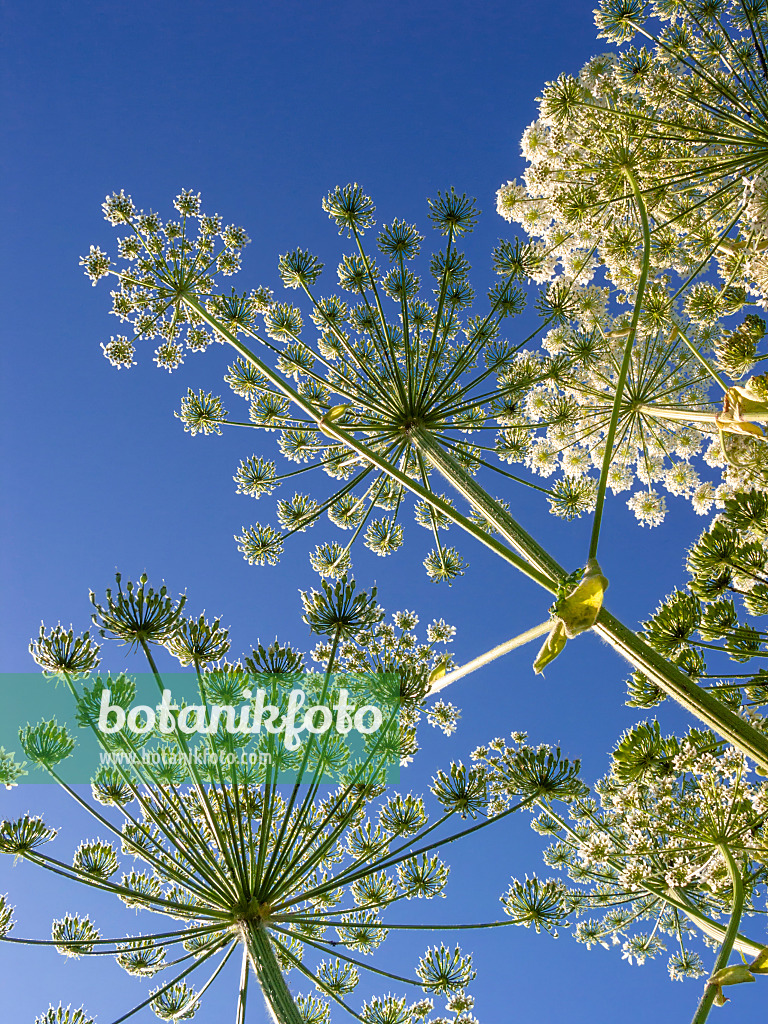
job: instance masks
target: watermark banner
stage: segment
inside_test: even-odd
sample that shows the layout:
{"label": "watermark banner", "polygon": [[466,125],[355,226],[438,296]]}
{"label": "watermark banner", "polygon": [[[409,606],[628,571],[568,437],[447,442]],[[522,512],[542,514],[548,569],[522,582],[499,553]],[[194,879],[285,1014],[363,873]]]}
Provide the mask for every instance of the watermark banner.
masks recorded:
{"label": "watermark banner", "polygon": [[400,758],[399,680],[396,675],[364,673],[253,675],[237,667],[228,666],[197,673],[95,674],[74,679],[58,679],[40,674],[0,674],[0,783],[17,784],[60,781],[72,785],[92,782],[103,787],[204,782],[230,784],[296,782],[316,782],[377,785],[398,781]]}

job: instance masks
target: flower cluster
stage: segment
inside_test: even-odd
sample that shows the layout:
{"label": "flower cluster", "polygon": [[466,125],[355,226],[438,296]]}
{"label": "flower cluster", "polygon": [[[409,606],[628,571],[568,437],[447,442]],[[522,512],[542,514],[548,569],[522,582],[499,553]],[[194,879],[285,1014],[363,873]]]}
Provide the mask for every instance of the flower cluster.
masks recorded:
{"label": "flower cluster", "polygon": [[764,33],[768,25],[764,9],[735,2],[708,6],[684,0],[676,4],[603,1],[595,15],[600,34],[617,48],[590,59],[576,75],[565,73],[546,86],[539,101],[539,117],[522,135],[522,152],[528,164],[521,184],[511,180],[498,191],[498,211],[540,240],[552,273],[557,263],[565,274],[586,283],[601,262],[610,281],[621,291],[632,293],[639,269],[643,245],[641,225],[628,177],[632,174],[652,216],[652,273],[674,272],[685,278],[716,262],[725,287],[702,284],[688,295],[692,311],[715,317],[743,303],[747,291],[764,301],[765,275],[762,252],[766,228],[764,124],[766,113]]}
{"label": "flower cluster", "polygon": [[[432,680],[439,670],[449,671],[455,664],[445,646],[452,641],[456,629],[441,620],[433,620],[426,628],[426,642],[420,642],[415,632],[420,620],[416,613],[407,611],[393,613],[391,622],[385,622],[383,610],[375,606],[362,613],[358,607],[351,616],[349,609],[354,585],[343,579],[332,586],[324,579],[320,590],[302,594],[306,620],[314,631],[326,636],[313,650],[313,659],[327,668],[331,656],[346,670],[384,680],[383,693],[390,699],[396,700],[399,706],[400,752],[401,763],[408,763],[418,750],[417,727],[424,711],[429,723],[450,736],[455,730],[460,716],[460,710],[450,702],[435,701],[426,706]],[[344,624],[345,637],[343,642],[334,648],[333,639],[339,621]]]}
{"label": "flower cluster", "polygon": [[[761,666],[768,650],[768,636],[760,619],[768,612],[768,497],[764,492],[750,491],[725,500],[723,511],[690,549],[686,559],[690,577],[687,591],[674,590],[644,624],[643,634],[652,649],[676,665],[731,710],[743,711],[761,729],[763,710],[768,703],[768,672]],[[637,673],[629,683],[629,705],[648,709],[664,700],[664,694]],[[758,666],[749,672],[747,662],[757,661]]]}
{"label": "flower cluster", "polygon": [[[618,369],[629,328],[628,316],[610,317],[604,310],[588,324],[582,319],[560,325],[544,335],[542,354],[520,356],[497,372],[499,394],[506,407],[497,419],[496,453],[506,462],[523,464],[532,472],[553,482],[548,500],[553,513],[568,520],[594,509],[600,471],[617,391]],[[709,378],[682,339],[679,328],[670,320],[670,329],[650,326],[637,332],[620,401],[607,485],[613,494],[635,490],[627,502],[641,525],[656,526],[665,518],[666,500],[659,487],[669,494],[689,498],[699,515],[707,512],[731,490],[726,484],[700,476],[692,461],[703,452],[705,472],[711,476],[713,467],[725,467],[708,391]],[[689,331],[687,337],[700,345],[702,334]],[[542,383],[529,383],[537,371]]]}
{"label": "flower cluster", "polygon": [[[132,337],[118,335],[102,346],[105,357],[117,368],[134,366],[135,344],[139,339],[159,339],[153,360],[160,367],[172,372],[183,362],[186,352],[203,352],[215,339],[204,325],[204,319],[184,300],[193,299],[213,301],[214,280],[217,275],[230,276],[240,270],[242,250],[249,241],[245,230],[234,225],[224,226],[221,216],[202,214],[200,195],[184,189],[173,202],[178,218],[164,222],[157,214],[139,211],[122,190],[107,197],[103,205],[104,214],[109,223],[128,232],[118,240],[119,257],[128,265],[119,271],[107,254],[95,246],[79,261],[94,285],[102,278],[116,276],[118,287],[112,294],[114,315],[132,327]],[[250,301],[257,305],[265,299],[257,294]]]}
{"label": "flower cluster", "polygon": [[[424,239],[414,226],[396,219],[376,237],[383,267],[363,247],[363,234],[372,228],[375,206],[357,185],[330,192],[323,207],[355,243],[338,264],[339,293],[317,294],[324,265],[301,248],[282,256],[277,267],[286,289],[301,290],[310,304],[308,316],[298,305],[275,301],[269,289],[215,294],[210,262],[204,279],[197,277],[198,257],[188,265],[164,245],[153,246],[153,278],[137,286],[133,269],[119,270],[126,317],[134,321],[134,337],[114,341],[132,354],[147,325],[125,296],[138,288],[174,327],[189,322],[188,346],[202,351],[202,336],[228,342],[239,354],[224,378],[234,394],[248,402],[248,418],[235,424],[277,434],[278,451],[294,466],[281,473],[274,459],[255,454],[241,460],[234,477],[238,492],[257,499],[273,493],[286,479],[293,490],[277,501],[277,523],[245,526],[235,539],[249,564],[276,564],[288,537],[328,518],[348,539],[317,544],[309,559],[319,575],[337,579],[351,570],[351,547],[357,539],[382,558],[402,547],[409,492],[415,497],[414,519],[431,534],[434,546],[423,562],[431,579],[451,582],[467,568],[461,555],[442,534],[454,522],[477,534],[497,531],[507,503],[502,499],[471,500],[467,517],[435,483],[435,470],[451,484],[486,473],[545,492],[552,512],[568,520],[594,510],[609,436],[612,442],[606,484],[614,495],[641,485],[626,502],[643,525],[656,526],[665,519],[667,494],[687,496],[702,515],[735,489],[765,479],[768,457],[761,428],[753,425],[764,414],[762,377],[750,377],[743,396],[727,391],[725,420],[709,386],[722,379],[706,357],[737,378],[755,366],[763,322],[751,315],[727,332],[716,323],[744,303],[707,306],[700,288],[695,302],[673,293],[669,278],[660,272],[645,292],[638,322],[609,310],[610,288],[590,284],[592,271],[561,275],[543,290],[536,303],[543,325],[521,344],[502,338],[503,321],[520,313],[527,301],[520,283],[552,277],[551,240],[500,244],[492,256],[498,283],[488,292],[486,313],[469,315],[475,299],[467,261],[456,244],[475,225],[475,204],[451,191],[431,202],[430,217],[447,242],[425,265],[435,287],[422,299],[418,260]],[[178,415],[188,433],[216,434],[230,421],[220,395],[189,389]],[[618,373],[628,335],[633,347],[626,375]],[[304,336],[307,318],[320,335],[313,344]],[[221,237],[227,252],[238,232],[229,228]],[[501,468],[499,463],[521,463],[521,477]],[[118,196],[117,210],[133,209],[129,198]],[[130,213],[130,222],[140,234],[141,215]],[[195,196],[196,220],[208,223]],[[541,332],[542,350],[527,346]],[[495,442],[482,444],[489,430],[495,431]],[[706,467],[693,466],[700,454]]]}
{"label": "flower cluster", "polygon": [[[657,722],[640,724],[625,734],[614,751],[610,773],[594,787],[597,799],[556,784],[551,798],[538,797],[534,803],[541,813],[531,822],[534,829],[552,842],[543,855],[548,867],[567,874],[569,882],[533,878],[513,882],[501,901],[515,923],[556,934],[556,927],[572,927],[575,940],[591,946],[621,946],[622,958],[639,965],[667,950],[669,975],[675,980],[706,974],[701,957],[692,945],[696,937],[717,946],[726,934],[720,918],[731,913],[733,881],[727,864],[737,863],[746,893],[745,914],[764,913],[767,877],[765,866],[768,793],[764,782],[753,778],[745,758],[708,732],[692,730],[684,740],[662,735]],[[474,758],[491,769],[491,788],[504,792],[510,768],[527,749],[524,734],[515,734],[512,747],[499,739],[475,752]],[[762,942],[739,933],[735,948],[753,957],[761,951]]]}
{"label": "flower cluster", "polygon": [[[497,212],[525,228],[542,259],[536,279],[548,282],[549,303],[560,310],[565,324],[543,340],[547,353],[584,353],[584,360],[566,359],[572,380],[544,395],[528,394],[522,418],[548,422],[546,433],[523,450],[516,436],[511,437],[512,454],[546,476],[564,468],[553,510],[562,515],[581,514],[594,502],[594,485],[587,475],[591,460],[599,465],[621,357],[619,340],[628,329],[630,319],[608,312],[611,299],[641,303],[629,379],[622,395],[616,449],[611,458],[610,487],[616,491],[630,489],[634,478],[646,486],[627,502],[643,526],[662,522],[667,503],[660,489],[689,498],[700,515],[735,489],[765,484],[767,458],[762,427],[723,428],[717,409],[733,400],[721,373],[737,380],[754,367],[765,324],[751,313],[733,328],[720,323],[753,303],[768,303],[766,264],[766,159],[762,125],[766,118],[764,31],[768,24],[763,9],[747,10],[743,4],[625,3],[604,0],[595,16],[602,35],[618,45],[618,50],[592,58],[576,76],[564,74],[546,86],[539,101],[539,118],[523,133],[522,150],[527,163],[522,182],[510,181],[497,192]],[[565,395],[586,406],[586,415],[547,410]],[[723,471],[719,480],[691,463],[701,449],[708,467]],[[750,394],[759,401],[764,385],[761,377],[749,382]],[[639,287],[644,266],[649,286]]]}
{"label": "flower cluster", "polygon": [[[329,1023],[331,1005],[339,1005],[367,1024],[383,1021],[476,1024],[467,987],[475,976],[470,956],[442,944],[426,950],[412,977],[397,977],[419,991],[415,1001],[399,995],[374,996],[356,1012],[347,1002],[367,962],[396,925],[385,920],[388,909],[402,901],[443,896],[450,869],[438,858],[441,845],[458,837],[448,831],[450,818],[466,815],[461,765],[451,767],[452,787],[437,778],[432,790],[444,813],[431,826],[425,799],[385,787],[403,733],[413,740],[434,664],[448,659],[435,653],[455,632],[440,619],[427,626],[427,643],[416,642],[417,614],[398,612],[390,626],[375,599],[346,580],[303,595],[306,622],[322,642],[313,654],[324,670],[307,673],[300,653],[287,645],[256,646],[243,662],[225,662],[230,640],[218,620],[181,616],[182,605],[142,580],[119,585],[101,604],[91,597],[102,633],[143,648],[162,694],[167,693],[148,644],[162,645],[185,665],[193,665],[200,709],[247,702],[258,684],[282,713],[299,677],[313,701],[376,699],[386,721],[356,750],[337,733],[313,733],[299,751],[286,750],[273,729],[258,734],[258,759],[242,757],[245,739],[221,728],[204,730],[197,746],[181,724],[188,705],[169,705],[167,723],[145,728],[104,729],[99,717],[108,690],[110,713],[124,713],[136,698],[136,683],[125,674],[82,678],[81,658],[71,666],[73,650],[95,662],[97,651],[86,635],[78,644],[58,626],[49,637],[44,629],[32,648],[38,664],[51,672],[55,653],[61,654],[55,667],[74,697],[78,724],[92,729],[111,760],[97,768],[92,780],[93,805],[84,804],[107,832],[79,843],[70,868],[45,850],[57,832],[31,815],[0,823],[0,850],[114,895],[127,906],[156,913],[170,921],[154,935],[130,934],[106,941],[88,915],[70,914],[53,922],[51,945],[68,957],[111,954],[130,975],[159,979],[146,1001],[161,1020],[192,1018],[207,987],[239,949],[245,977],[252,970],[278,1020]],[[75,744],[66,727],[51,721],[21,729],[20,740],[31,763],[57,776]],[[83,1012],[59,1006],[38,1019],[46,1024],[88,1024]],[[320,994],[294,996],[284,977],[291,971]],[[455,726],[456,713],[446,705],[432,710],[436,724]],[[0,938],[12,928],[11,908],[0,899]],[[445,999],[448,1016],[433,1017],[434,997]],[[201,987],[191,987],[190,976],[209,969]],[[245,1012],[246,987],[242,985],[241,1014]]]}
{"label": "flower cluster", "polygon": [[[416,262],[424,240],[414,226],[396,219],[382,229],[375,240],[384,266],[363,248],[362,235],[374,225],[372,202],[357,185],[334,189],[323,202],[324,210],[355,242],[338,265],[337,280],[342,293],[316,294],[324,265],[300,248],[280,258],[278,269],[285,288],[302,291],[310,304],[309,317],[297,305],[276,301],[266,287],[248,293],[214,294],[213,263],[199,259],[192,242],[188,261],[163,241],[141,263],[141,281],[132,267],[133,256],[121,246],[120,255],[132,263],[124,271],[83,260],[96,277],[116,272],[122,289],[114,300],[134,327],[133,339],[118,339],[129,366],[138,340],[164,322],[174,345],[182,324],[188,323],[195,350],[199,333],[230,343],[239,355],[224,378],[234,393],[248,402],[248,425],[277,434],[280,452],[294,466],[281,475],[274,461],[255,455],[242,460],[234,477],[238,492],[256,498],[271,493],[287,478],[297,490],[277,503],[277,525],[255,524],[244,528],[236,539],[245,558],[253,564],[275,564],[289,535],[305,531],[323,516],[350,535],[348,543],[320,543],[310,558],[320,575],[338,579],[350,569],[350,544],[359,537],[376,555],[387,556],[403,544],[408,490],[416,494],[415,521],[431,534],[434,546],[423,562],[431,579],[451,581],[464,572],[464,558],[440,536],[455,518],[453,502],[433,486],[435,446],[447,452],[465,472],[475,475],[494,449],[468,443],[468,434],[486,429],[487,379],[520,348],[501,339],[502,324],[525,307],[525,293],[515,282],[531,261],[524,253],[520,273],[506,270],[489,292],[483,313],[471,315],[475,294],[469,279],[470,265],[456,245],[474,226],[478,215],[474,202],[450,190],[430,201],[429,217],[446,242],[424,266],[431,289],[424,296]],[[178,415],[189,433],[217,434],[228,418],[219,395],[189,390]],[[476,509],[468,520],[483,531],[494,528]],[[307,318],[320,335],[314,344],[303,336]],[[142,216],[131,213],[128,221],[141,238]],[[307,474],[316,486],[300,490],[298,481]],[[153,319],[136,307],[139,300],[150,305]],[[322,486],[316,468],[336,483]],[[196,207],[195,216],[201,225],[210,221]],[[511,476],[494,465],[500,478]]]}

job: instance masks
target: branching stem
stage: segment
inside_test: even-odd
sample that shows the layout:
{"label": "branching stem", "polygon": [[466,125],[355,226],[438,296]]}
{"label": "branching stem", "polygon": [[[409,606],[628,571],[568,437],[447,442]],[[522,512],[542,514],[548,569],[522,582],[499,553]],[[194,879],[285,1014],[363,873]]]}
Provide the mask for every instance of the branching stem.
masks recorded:
{"label": "branching stem", "polygon": [[[722,843],[720,849],[726,861],[733,889],[732,907],[728,927],[713,968],[712,977],[727,965],[737,936],[744,905],[744,889],[740,872],[733,856],[727,845]],[[712,984],[710,979],[706,985],[703,994],[693,1018],[690,1024],[705,1024],[717,992],[716,986]]]}

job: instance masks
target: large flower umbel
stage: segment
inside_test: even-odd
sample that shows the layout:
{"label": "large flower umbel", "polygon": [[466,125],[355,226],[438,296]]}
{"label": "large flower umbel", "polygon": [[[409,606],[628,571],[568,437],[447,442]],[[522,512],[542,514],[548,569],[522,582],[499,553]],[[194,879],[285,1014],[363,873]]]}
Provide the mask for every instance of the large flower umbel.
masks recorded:
{"label": "large flower umbel", "polygon": [[706,4],[603,0],[595,14],[600,35],[618,48],[590,59],[577,75],[565,73],[546,85],[539,103],[539,119],[525,131],[521,144],[528,163],[523,185],[510,181],[498,191],[498,210],[550,244],[567,274],[584,253],[594,254],[587,277],[601,260],[618,288],[631,291],[642,248],[641,225],[624,176],[628,166],[636,176],[652,217],[653,270],[674,270],[684,278],[701,273],[716,259],[724,283],[718,305],[743,301],[746,289],[765,301],[766,175],[768,168],[768,72],[765,7],[742,2]]}
{"label": "large flower umbel", "polygon": [[[486,420],[499,410],[486,382],[500,362],[508,361],[520,347],[501,339],[502,322],[523,310],[525,295],[515,281],[535,272],[541,258],[525,249],[515,273],[506,268],[477,315],[470,314],[476,296],[469,280],[469,264],[457,245],[479,216],[473,201],[451,190],[429,202],[429,217],[445,243],[424,266],[432,286],[424,296],[416,268],[423,238],[413,225],[394,219],[376,237],[382,265],[363,246],[363,234],[373,226],[375,206],[357,185],[331,191],[323,208],[353,243],[337,267],[341,294],[318,294],[323,265],[314,255],[299,248],[280,257],[279,270],[285,288],[302,290],[310,304],[309,317],[320,336],[314,345],[304,338],[306,314],[295,304],[275,301],[269,289],[215,294],[215,271],[224,272],[208,232],[210,219],[196,209],[168,227],[135,211],[127,196],[107,200],[108,214],[120,198],[121,220],[131,230],[130,245],[120,242],[120,255],[130,263],[122,270],[106,257],[83,259],[92,278],[116,274],[120,287],[114,294],[114,312],[133,325],[133,335],[105,345],[105,354],[118,365],[129,365],[142,338],[159,332],[176,355],[162,363],[170,369],[184,356],[180,337],[186,329],[187,349],[202,350],[212,339],[229,342],[239,354],[225,379],[233,391],[249,403],[248,425],[278,434],[279,451],[298,467],[280,475],[273,460],[255,455],[242,461],[235,475],[238,491],[255,498],[271,493],[287,478],[295,492],[277,503],[277,526],[260,524],[245,527],[237,539],[248,562],[270,565],[278,560],[286,538],[311,526],[324,514],[350,537],[347,543],[320,544],[311,559],[320,575],[338,578],[349,570],[351,544],[358,536],[378,555],[385,556],[402,546],[406,491],[412,489],[421,497],[414,511],[417,522],[431,533],[434,547],[424,563],[431,578],[450,581],[463,572],[464,560],[441,536],[451,519],[452,503],[431,485],[433,444],[449,452],[468,473],[478,472],[490,447],[468,444],[468,434],[486,429]],[[220,399],[213,394],[188,392],[179,416],[190,433],[215,433],[229,421]],[[319,469],[338,484],[303,490],[299,480]],[[225,253],[230,252],[230,236],[219,232]],[[177,210],[185,206],[184,193],[176,199]],[[254,351],[245,346],[248,338],[258,343]]]}
{"label": "large flower umbel", "polygon": [[[237,1021],[245,1020],[248,975],[253,974],[279,1024],[329,1022],[332,1004],[365,1021],[426,1019],[434,1004],[424,994],[447,998],[452,1022],[473,1002],[463,991],[474,976],[470,957],[444,945],[427,950],[412,976],[386,975],[415,990],[414,998],[386,995],[353,1010],[348,1000],[369,960],[397,923],[386,920],[391,907],[404,900],[443,896],[449,869],[439,858],[439,848],[479,825],[450,832],[450,821],[468,813],[460,792],[461,766],[451,768],[456,785],[448,791],[437,778],[433,790],[443,811],[432,825],[424,798],[386,788],[393,763],[414,756],[416,727],[433,666],[446,660],[437,650],[454,632],[440,620],[429,625],[427,643],[417,643],[414,612],[398,612],[391,627],[373,598],[346,582],[304,596],[306,619],[322,642],[316,653],[323,670],[306,672],[301,654],[285,644],[257,645],[242,665],[221,660],[227,631],[201,617],[177,621],[154,638],[193,670],[194,704],[173,702],[151,725],[132,715],[138,689],[127,674],[81,679],[75,672],[59,671],[75,700],[77,724],[95,733],[106,758],[92,778],[93,803],[66,789],[96,819],[101,835],[81,841],[70,866],[47,851],[57,832],[33,815],[0,823],[0,852],[22,857],[69,880],[113,894],[127,906],[163,917],[152,932],[105,939],[88,915],[70,914],[53,922],[51,945],[70,958],[113,953],[119,965],[138,978],[155,978],[155,986],[133,1012],[148,1004],[162,1020],[184,1020],[193,1017],[206,991],[238,950],[242,958]],[[22,730],[21,742],[29,759],[58,781],[75,742],[65,726],[47,721]],[[340,728],[306,730],[299,744],[289,742],[287,721],[300,682],[311,708],[314,727],[330,706],[344,718]],[[235,705],[255,717],[265,697],[281,715],[260,731],[231,729]],[[122,640],[122,620],[133,622],[134,607],[116,608],[114,598],[97,611]],[[482,779],[475,779],[472,816],[490,824]],[[358,727],[354,709],[362,702],[379,713],[377,729]],[[285,977],[292,970],[320,995],[296,995]],[[50,1007],[46,1020],[74,1023],[82,1012]],[[0,940],[12,927],[10,907],[0,900]],[[160,694],[166,685],[147,644],[143,644]],[[33,652],[48,667],[44,633]],[[144,578],[139,587],[128,583],[122,593],[150,592]],[[347,741],[353,717],[362,742]]]}

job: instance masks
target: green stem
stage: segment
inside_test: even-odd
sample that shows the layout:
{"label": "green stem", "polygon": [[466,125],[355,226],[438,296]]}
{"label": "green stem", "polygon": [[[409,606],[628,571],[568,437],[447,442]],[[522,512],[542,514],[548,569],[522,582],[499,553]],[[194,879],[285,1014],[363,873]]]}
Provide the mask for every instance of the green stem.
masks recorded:
{"label": "green stem", "polygon": [[[768,739],[706,691],[696,685],[678,668],[659,655],[641,638],[603,608],[593,629],[637,669],[641,671],[661,689],[726,740],[763,767],[768,768]],[[453,488],[457,490],[479,512],[541,573],[553,580],[564,579],[566,572],[513,518],[508,512],[495,502],[451,456],[442,450],[435,440],[426,432],[416,431],[412,438],[414,444],[429,460]],[[456,511],[451,509],[451,519],[456,522]],[[552,583],[546,589],[555,590]]]}
{"label": "green stem", "polygon": [[341,999],[339,995],[327,986],[325,982],[320,981],[316,974],[310,972],[298,958],[284,945],[280,943],[284,955],[291,965],[296,969],[306,978],[315,985],[315,987],[328,996],[345,1009],[351,1016],[365,1024],[363,1018],[345,1002]]}
{"label": "green stem", "polygon": [[699,423],[715,423],[717,417],[720,413],[690,409],[682,409],[659,407],[652,405],[642,405],[637,408],[638,413],[653,417],[692,424]]}
{"label": "green stem", "polygon": [[[516,521],[512,516],[489,495],[439,443],[430,433],[417,427],[410,437],[415,448],[422,453],[454,489],[458,491],[504,538],[522,557],[528,565],[533,567],[547,582],[537,581],[554,593],[558,582],[566,577],[567,573]],[[450,519],[457,523],[456,510],[450,509]],[[532,576],[529,568],[527,575]]]}
{"label": "green stem", "polygon": [[[733,888],[733,897],[731,913],[729,924],[712,971],[713,976],[723,968],[727,966],[737,934],[744,904],[744,890],[741,876],[734,858],[726,844],[720,844],[720,849],[726,861]],[[690,1024],[703,1024],[707,1019],[717,991],[716,986],[711,983],[711,978],[707,983],[703,994],[693,1018]]]}
{"label": "green stem", "polygon": [[[675,907],[687,916],[699,930],[709,937],[719,942],[723,942],[727,932],[727,928],[702,913],[682,894],[678,892],[676,901],[669,893],[658,893],[668,904]],[[735,938],[733,947],[739,952],[756,958],[764,948],[764,944],[739,933]]]}
{"label": "green stem", "polygon": [[650,234],[647,213],[636,178],[628,167],[625,172],[632,188],[641,219],[643,235],[643,260],[632,317],[616,388],[616,392],[608,428],[604,442],[605,448],[598,485],[596,505],[588,558],[596,558],[609,471],[613,454],[613,447],[620,414],[621,402],[631,362],[632,352],[650,266]]}
{"label": "green stem", "polygon": [[249,975],[249,960],[247,948],[244,945],[241,969],[235,1024],[245,1024],[248,981]]}
{"label": "green stem", "polygon": [[699,351],[687,337],[682,329],[678,324],[678,332],[684,343],[694,356],[701,364],[707,372],[721,388],[724,392],[728,392],[728,386],[721,376],[717,372],[704,358]]}
{"label": "green stem", "polygon": [[242,922],[241,932],[250,964],[259,982],[274,1024],[303,1024],[300,1012],[289,990],[270,943],[269,937],[263,927],[252,922]]}
{"label": "green stem", "polygon": [[640,637],[603,608],[594,627],[595,632],[652,682],[720,736],[764,768],[768,768],[768,738],[724,705],[708,691],[698,686],[681,670],[658,654]]}

